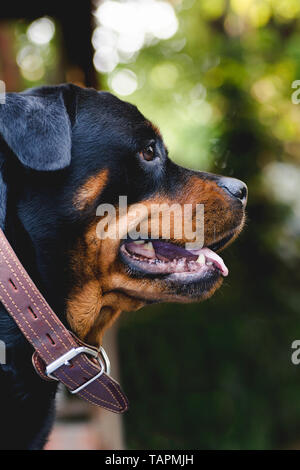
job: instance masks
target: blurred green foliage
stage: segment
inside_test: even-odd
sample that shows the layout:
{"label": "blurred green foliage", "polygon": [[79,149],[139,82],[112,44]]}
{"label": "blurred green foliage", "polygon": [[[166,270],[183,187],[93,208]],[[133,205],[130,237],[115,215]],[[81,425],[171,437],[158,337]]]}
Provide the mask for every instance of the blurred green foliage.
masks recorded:
{"label": "blurred green foliage", "polygon": [[291,102],[292,82],[300,77],[300,5],[298,1],[204,0],[200,2],[175,2],[180,27],[174,37],[143,49],[133,63],[118,66],[133,71],[138,79],[139,89],[127,99],[135,104],[160,127],[172,158],[183,165],[242,178],[249,186],[248,223],[238,241],[223,254],[231,273],[222,288],[209,300],[201,304],[151,306],[135,313],[123,314],[119,330],[122,382],[133,406],[125,418],[128,448],[157,449],[259,449],[289,447],[300,447],[300,369],[291,363],[291,342],[300,337],[300,243],[300,180],[299,176],[300,142],[300,107]]}
{"label": "blurred green foliage", "polygon": [[[15,39],[14,45],[16,61],[20,71],[21,89],[32,88],[30,87],[54,83],[58,81],[62,81],[62,74],[59,67],[62,61],[60,48],[61,36],[58,25],[51,19],[47,17],[43,17],[30,23],[24,20],[20,20],[14,23],[13,28]],[[32,29],[34,34],[32,38]]]}

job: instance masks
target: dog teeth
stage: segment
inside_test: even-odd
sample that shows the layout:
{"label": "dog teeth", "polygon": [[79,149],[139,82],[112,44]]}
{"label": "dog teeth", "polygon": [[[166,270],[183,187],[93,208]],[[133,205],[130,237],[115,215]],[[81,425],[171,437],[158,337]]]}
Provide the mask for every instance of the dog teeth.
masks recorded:
{"label": "dog teeth", "polygon": [[212,261],[208,261],[206,264],[209,266],[212,266],[213,264],[213,262]]}
{"label": "dog teeth", "polygon": [[153,247],[153,246],[152,242],[149,242],[145,243],[144,249],[151,250],[155,249]]}
{"label": "dog teeth", "polygon": [[200,254],[197,259],[196,262],[201,265],[204,265],[206,260],[205,257],[205,255],[204,254]]}
{"label": "dog teeth", "polygon": [[136,244],[144,244],[145,243],[144,240],[137,240],[132,243]]}

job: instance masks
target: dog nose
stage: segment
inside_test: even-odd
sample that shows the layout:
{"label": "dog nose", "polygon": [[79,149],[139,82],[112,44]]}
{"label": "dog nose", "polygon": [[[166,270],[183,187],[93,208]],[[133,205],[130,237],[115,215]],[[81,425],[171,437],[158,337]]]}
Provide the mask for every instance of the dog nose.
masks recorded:
{"label": "dog nose", "polygon": [[219,183],[217,184],[231,194],[230,195],[240,200],[244,206],[246,205],[247,201],[248,190],[246,184],[240,180],[234,178],[228,177],[221,177],[218,182]]}

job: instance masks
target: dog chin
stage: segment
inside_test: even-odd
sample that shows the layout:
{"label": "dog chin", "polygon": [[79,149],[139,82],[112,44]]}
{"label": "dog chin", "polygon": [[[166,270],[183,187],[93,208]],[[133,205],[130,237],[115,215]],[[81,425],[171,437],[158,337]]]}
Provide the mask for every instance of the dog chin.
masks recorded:
{"label": "dog chin", "polygon": [[160,291],[154,294],[154,295],[158,302],[189,303],[203,301],[211,297],[222,284],[223,280],[222,276],[216,272],[211,272],[203,278],[197,280],[195,279],[187,278],[185,283],[182,279],[168,279],[160,282]]}
{"label": "dog chin", "polygon": [[213,295],[216,290],[223,284],[223,277],[218,270],[209,270],[201,278],[188,274],[179,278],[175,275],[169,277],[165,282],[166,291],[172,295],[173,301],[177,301],[183,303],[205,300]]}
{"label": "dog chin", "polygon": [[[217,272],[210,272],[205,278],[199,279],[186,278],[186,282],[182,279],[169,278],[159,279],[151,279],[151,289],[142,291],[133,287],[122,290],[129,297],[133,299],[138,299],[146,304],[160,303],[164,302],[181,303],[188,303],[204,301],[213,295],[218,288],[222,285],[223,277]],[[132,280],[140,278],[138,275],[134,276],[131,272],[130,276]]]}

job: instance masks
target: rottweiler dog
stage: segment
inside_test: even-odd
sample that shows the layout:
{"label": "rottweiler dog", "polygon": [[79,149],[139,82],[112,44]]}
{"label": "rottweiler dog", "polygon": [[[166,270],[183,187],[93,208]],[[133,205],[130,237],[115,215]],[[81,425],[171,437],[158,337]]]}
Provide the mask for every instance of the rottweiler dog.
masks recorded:
{"label": "rottweiler dog", "polygon": [[[122,311],[131,311],[153,302],[189,302],[200,301],[211,296],[221,284],[228,271],[221,257],[215,253],[232,242],[241,231],[244,223],[247,197],[247,186],[239,180],[184,168],[171,161],[159,130],[132,105],[108,93],[66,85],[36,88],[20,93],[7,94],[5,104],[0,105],[0,224],[16,253],[33,280],[61,320],[81,339],[93,345],[99,345],[104,331],[109,327]],[[42,381],[31,365],[32,348],[2,305],[0,311],[0,339],[6,343],[6,364],[0,365],[1,449],[34,449],[43,448],[53,421],[56,384]],[[116,218],[120,222],[119,196],[126,196],[127,211],[139,202],[148,207],[158,204],[176,204],[182,207],[187,204],[192,208],[188,216],[194,227],[196,222],[196,204],[204,206],[203,247],[186,249],[188,239],[184,234],[179,238],[174,235],[179,222],[174,219],[168,240],[162,232],[161,216],[157,221],[157,238],[146,235],[135,239],[120,232],[117,237],[99,237],[97,209],[103,203],[116,208]]]}

